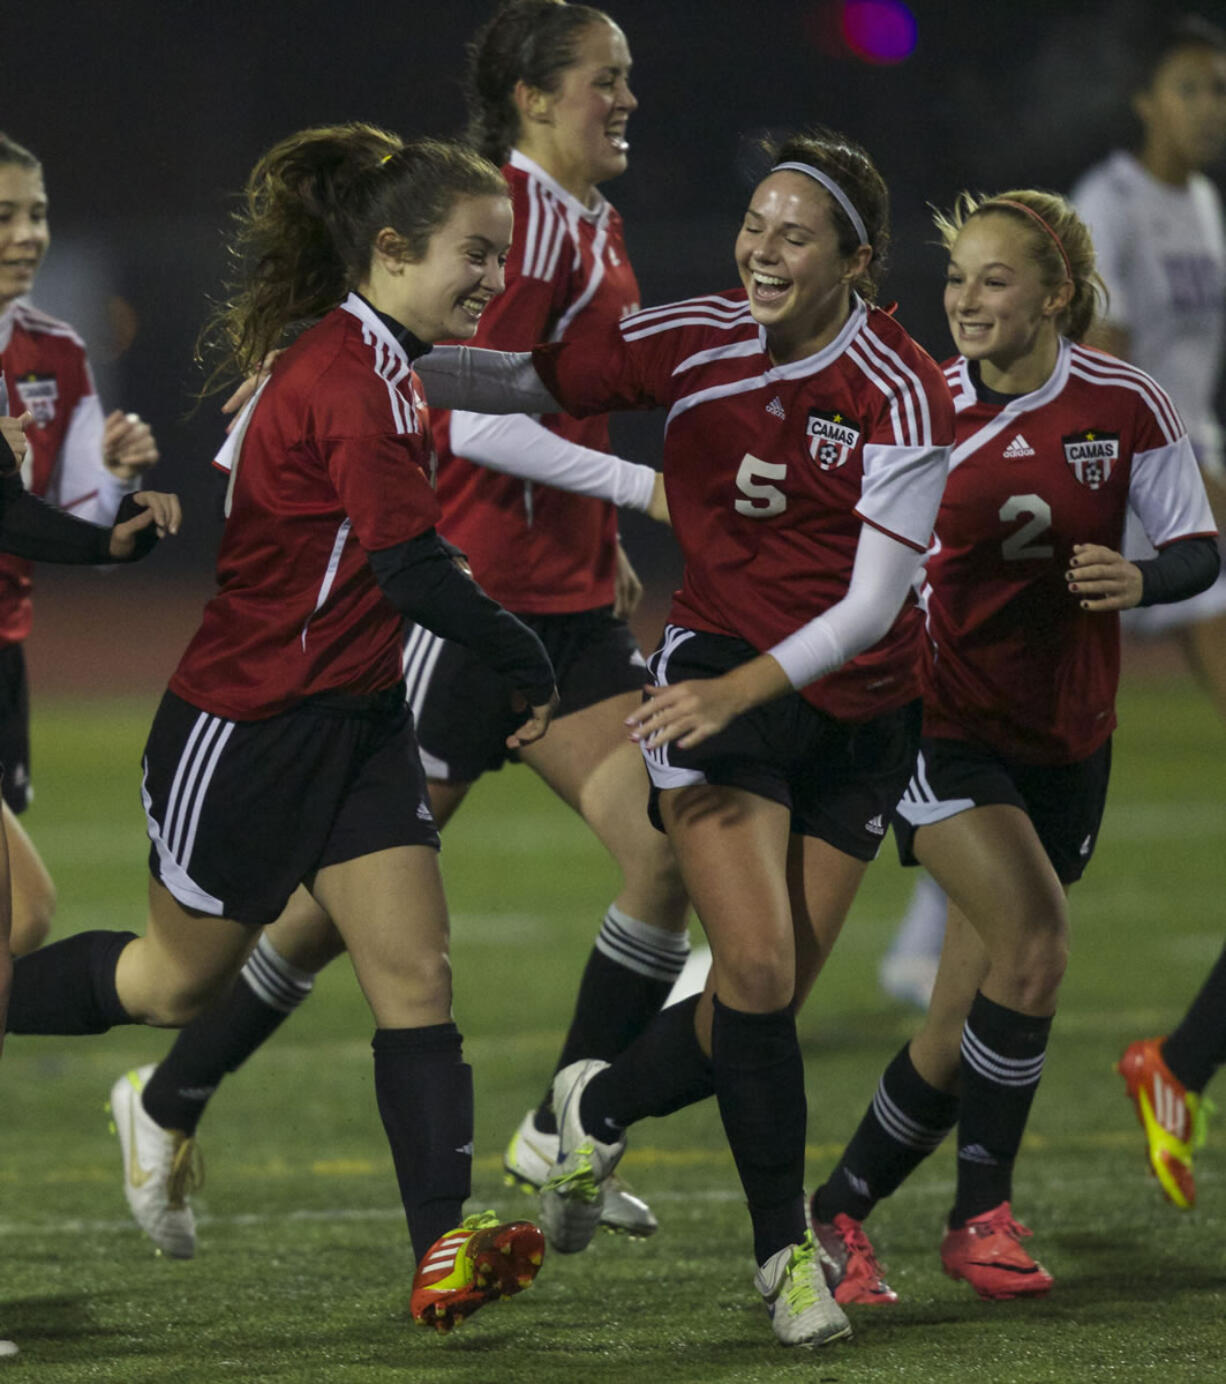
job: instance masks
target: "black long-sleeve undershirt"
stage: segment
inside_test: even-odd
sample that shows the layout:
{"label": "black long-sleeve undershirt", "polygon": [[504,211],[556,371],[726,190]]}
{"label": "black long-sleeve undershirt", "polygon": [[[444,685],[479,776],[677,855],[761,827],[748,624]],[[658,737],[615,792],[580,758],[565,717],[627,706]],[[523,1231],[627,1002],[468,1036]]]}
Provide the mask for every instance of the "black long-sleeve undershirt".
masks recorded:
{"label": "black long-sleeve undershirt", "polygon": [[1139,605],[1144,607],[1181,601],[1208,589],[1217,578],[1221,567],[1221,559],[1216,539],[1204,535],[1174,541],[1166,546],[1153,558],[1140,560],[1135,563],[1142,575],[1142,595]]}
{"label": "black long-sleeve undershirt", "polygon": [[502,676],[535,707],[549,702],[556,683],[552,666],[541,641],[531,629],[487,595],[476,582],[457,567],[453,557],[455,549],[431,529],[417,537],[390,548],[367,553],[368,561],[383,592],[408,620],[467,647]]}

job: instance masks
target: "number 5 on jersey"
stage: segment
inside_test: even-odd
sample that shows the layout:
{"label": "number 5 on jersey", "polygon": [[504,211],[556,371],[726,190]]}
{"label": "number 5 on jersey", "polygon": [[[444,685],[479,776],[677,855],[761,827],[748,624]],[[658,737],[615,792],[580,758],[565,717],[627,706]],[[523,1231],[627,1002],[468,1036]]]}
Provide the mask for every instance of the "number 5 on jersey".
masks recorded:
{"label": "number 5 on jersey", "polygon": [[762,519],[773,517],[784,512],[787,507],[787,496],[777,486],[766,482],[786,480],[787,463],[770,463],[746,453],[737,472],[736,481],[737,489],[743,497],[735,501],[736,512],[747,517]]}

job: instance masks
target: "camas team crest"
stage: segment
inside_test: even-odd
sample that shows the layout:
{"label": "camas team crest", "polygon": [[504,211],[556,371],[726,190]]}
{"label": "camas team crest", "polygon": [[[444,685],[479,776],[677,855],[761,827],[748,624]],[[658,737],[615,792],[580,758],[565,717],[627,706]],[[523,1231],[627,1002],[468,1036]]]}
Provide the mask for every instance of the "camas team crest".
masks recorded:
{"label": "camas team crest", "polygon": [[1094,429],[1088,429],[1083,432],[1062,438],[1065,459],[1079,483],[1093,490],[1097,490],[1109,480],[1112,470],[1120,455],[1119,435]]}
{"label": "camas team crest", "polygon": [[810,409],[807,417],[806,432],[810,453],[821,469],[828,471],[843,466],[860,440],[861,434],[855,423],[841,412]]}
{"label": "camas team crest", "polygon": [[36,427],[46,427],[54,420],[58,398],[58,383],[54,374],[42,375],[31,372],[16,379],[16,389],[24,409],[32,413]]}

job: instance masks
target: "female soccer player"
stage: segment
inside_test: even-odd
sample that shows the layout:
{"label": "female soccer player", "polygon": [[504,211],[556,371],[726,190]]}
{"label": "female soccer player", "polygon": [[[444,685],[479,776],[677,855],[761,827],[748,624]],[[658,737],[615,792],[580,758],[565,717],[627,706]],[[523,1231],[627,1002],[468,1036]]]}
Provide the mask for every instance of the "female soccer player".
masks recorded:
{"label": "female soccer player", "polygon": [[543,735],[555,702],[552,669],[539,639],[463,574],[434,528],[440,513],[428,476],[433,447],[414,362],[434,339],[470,336],[501,285],[513,214],[499,171],[461,146],[428,141],[407,144],[368,125],[312,129],[287,138],[261,158],[250,177],[237,245],[245,271],[219,321],[228,364],[245,374],[301,319],[324,316],[281,356],[248,422],[231,475],[229,515],[219,557],[219,589],[171,680],[146,745],[142,791],[152,845],[147,935],[89,932],[38,952],[17,964],[9,1019],[13,1032],[96,1032],[118,1023],[183,1024],[241,969],[259,928],[275,919],[303,882],[336,923],[375,1017],[375,1086],[418,1262],[411,1303],[415,1319],[444,1331],[483,1304],[530,1284],[543,1251],[540,1233],[524,1222],[498,1226],[491,1213],[459,1223],[469,1188],[473,1122],[471,1078],[452,1017],[447,916],[436,858],[438,842],[404,694],[399,652],[405,616],[474,648],[502,676],[526,719],[507,738],[514,749]]}
{"label": "female soccer player", "polygon": [[[815,1345],[846,1337],[851,1328],[826,1287],[804,1205],[805,1085],[794,1014],[835,938],[913,764],[920,616],[909,594],[936,515],[953,431],[951,400],[939,370],[891,317],[870,307],[887,239],[887,189],[863,149],[824,131],[785,142],[751,198],[735,247],[742,290],[646,310],[533,357],[553,397],[573,413],[661,405],[669,409],[663,464],[670,512],[687,563],[643,706],[628,718],[652,775],[652,815],[667,831],[713,953],[713,985],[706,996],[666,1009],[619,1060],[576,1062],[554,1080],[562,1154],[542,1192],[542,1218],[551,1243],[562,1252],[581,1249],[595,1232],[606,1177],[624,1150],[624,1128],[635,1119],[666,1113],[714,1090],[749,1203],[760,1290],[782,1343]],[[521,362],[460,349],[429,362],[432,388],[524,379]]]}
{"label": "female soccer player", "polygon": [[[159,459],[150,427],[135,415],[114,411],[104,419],[82,342],[71,327],[32,306],[28,298],[49,245],[48,203],[41,164],[33,153],[0,132],[0,371],[14,412],[33,414],[28,431],[27,489],[89,523],[110,526],[124,497],[136,490],[143,473]],[[15,815],[25,811],[30,798],[28,691],[23,647],[32,623],[32,568],[29,560],[6,552],[0,556],[0,760],[5,766],[0,812],[6,824],[11,859],[13,951],[19,956],[42,944],[48,933],[56,903],[54,886],[41,858]]]}
{"label": "female soccer player", "polygon": [[[424,627],[409,630],[403,661],[435,819],[444,826],[479,776],[515,758],[527,764],[584,818],[621,867],[622,881],[591,951],[559,1067],[582,1057],[612,1058],[637,1034],[662,1005],[687,958],[686,896],[667,842],[646,820],[647,780],[638,751],[626,742],[623,720],[638,703],[647,670],[624,618],[633,606],[625,587],[637,584],[618,543],[615,506],[592,495],[607,492],[609,434],[606,418],[449,415],[434,410],[441,531],[466,553],[478,582],[540,635],[555,665],[562,699],[557,723],[543,742],[509,751],[508,688],[471,650]],[[597,189],[627,167],[627,122],[637,104],[629,86],[631,59],[625,35],[602,11],[548,0],[521,0],[503,7],[471,44],[468,86],[472,143],[505,172],[516,219],[505,291],[484,313],[474,340],[488,346],[517,350],[614,322],[638,306],[639,293],[617,213]],[[208,1098],[310,992],[314,974],[344,947],[317,903],[301,890],[282,919],[266,932],[227,1001],[184,1031],[160,1066],[121,1076],[111,1105],[133,1106],[145,1143],[175,1147],[194,1135]],[[194,1216],[182,1177],[124,1184],[134,1217],[165,1252],[182,1258],[195,1252]],[[539,1186],[557,1155],[556,1124],[547,1093],[537,1110],[527,1114],[505,1150],[505,1166],[517,1182]],[[603,1206],[606,1225],[637,1235],[654,1232],[656,1220],[642,1201],[615,1183]],[[613,495],[647,509],[655,472],[625,463]],[[192,1162],[184,1155],[164,1164],[186,1173]],[[544,482],[550,479],[594,494],[571,494]]]}
{"label": "female soccer player", "polygon": [[[1019,1243],[1029,1232],[1011,1212],[1013,1166],[1039,1079],[1068,949],[1067,887],[1080,878],[1095,848],[1107,789],[1119,661],[1119,610],[1182,599],[1210,585],[1219,571],[1214,526],[1188,435],[1167,394],[1138,368],[1077,344],[1092,326],[1098,288],[1090,233],[1066,201],[1054,194],[1025,190],[983,199],[966,194],[936,223],[950,252],[944,307],[959,355],[945,367],[958,419],[951,471],[927,565],[924,729],[917,766],[894,819],[904,863],[922,863],[950,897],[950,917],[931,1007],[921,1032],[890,1062],[856,1133],[810,1208],[819,1239],[835,1264],[839,1301],[894,1302],[860,1223],[958,1125],[957,1191],[940,1252],[945,1271],[989,1299],[1046,1294],[1053,1280]],[[1120,555],[1128,507],[1137,514],[1160,556],[1134,564]]]}

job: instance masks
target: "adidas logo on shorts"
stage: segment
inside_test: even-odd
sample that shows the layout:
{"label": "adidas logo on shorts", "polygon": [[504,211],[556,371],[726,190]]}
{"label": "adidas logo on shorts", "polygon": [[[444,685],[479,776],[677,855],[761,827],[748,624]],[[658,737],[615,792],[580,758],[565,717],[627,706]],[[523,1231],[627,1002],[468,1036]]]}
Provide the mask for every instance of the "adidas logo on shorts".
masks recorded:
{"label": "adidas logo on shorts", "polygon": [[1026,441],[1023,435],[1019,433],[1013,439],[1004,451],[1003,455],[1004,459],[1016,459],[1035,455],[1035,451]]}
{"label": "adidas logo on shorts", "polygon": [[867,821],[865,825],[865,830],[877,836],[884,836],[886,829],[882,814],[878,814]]}

